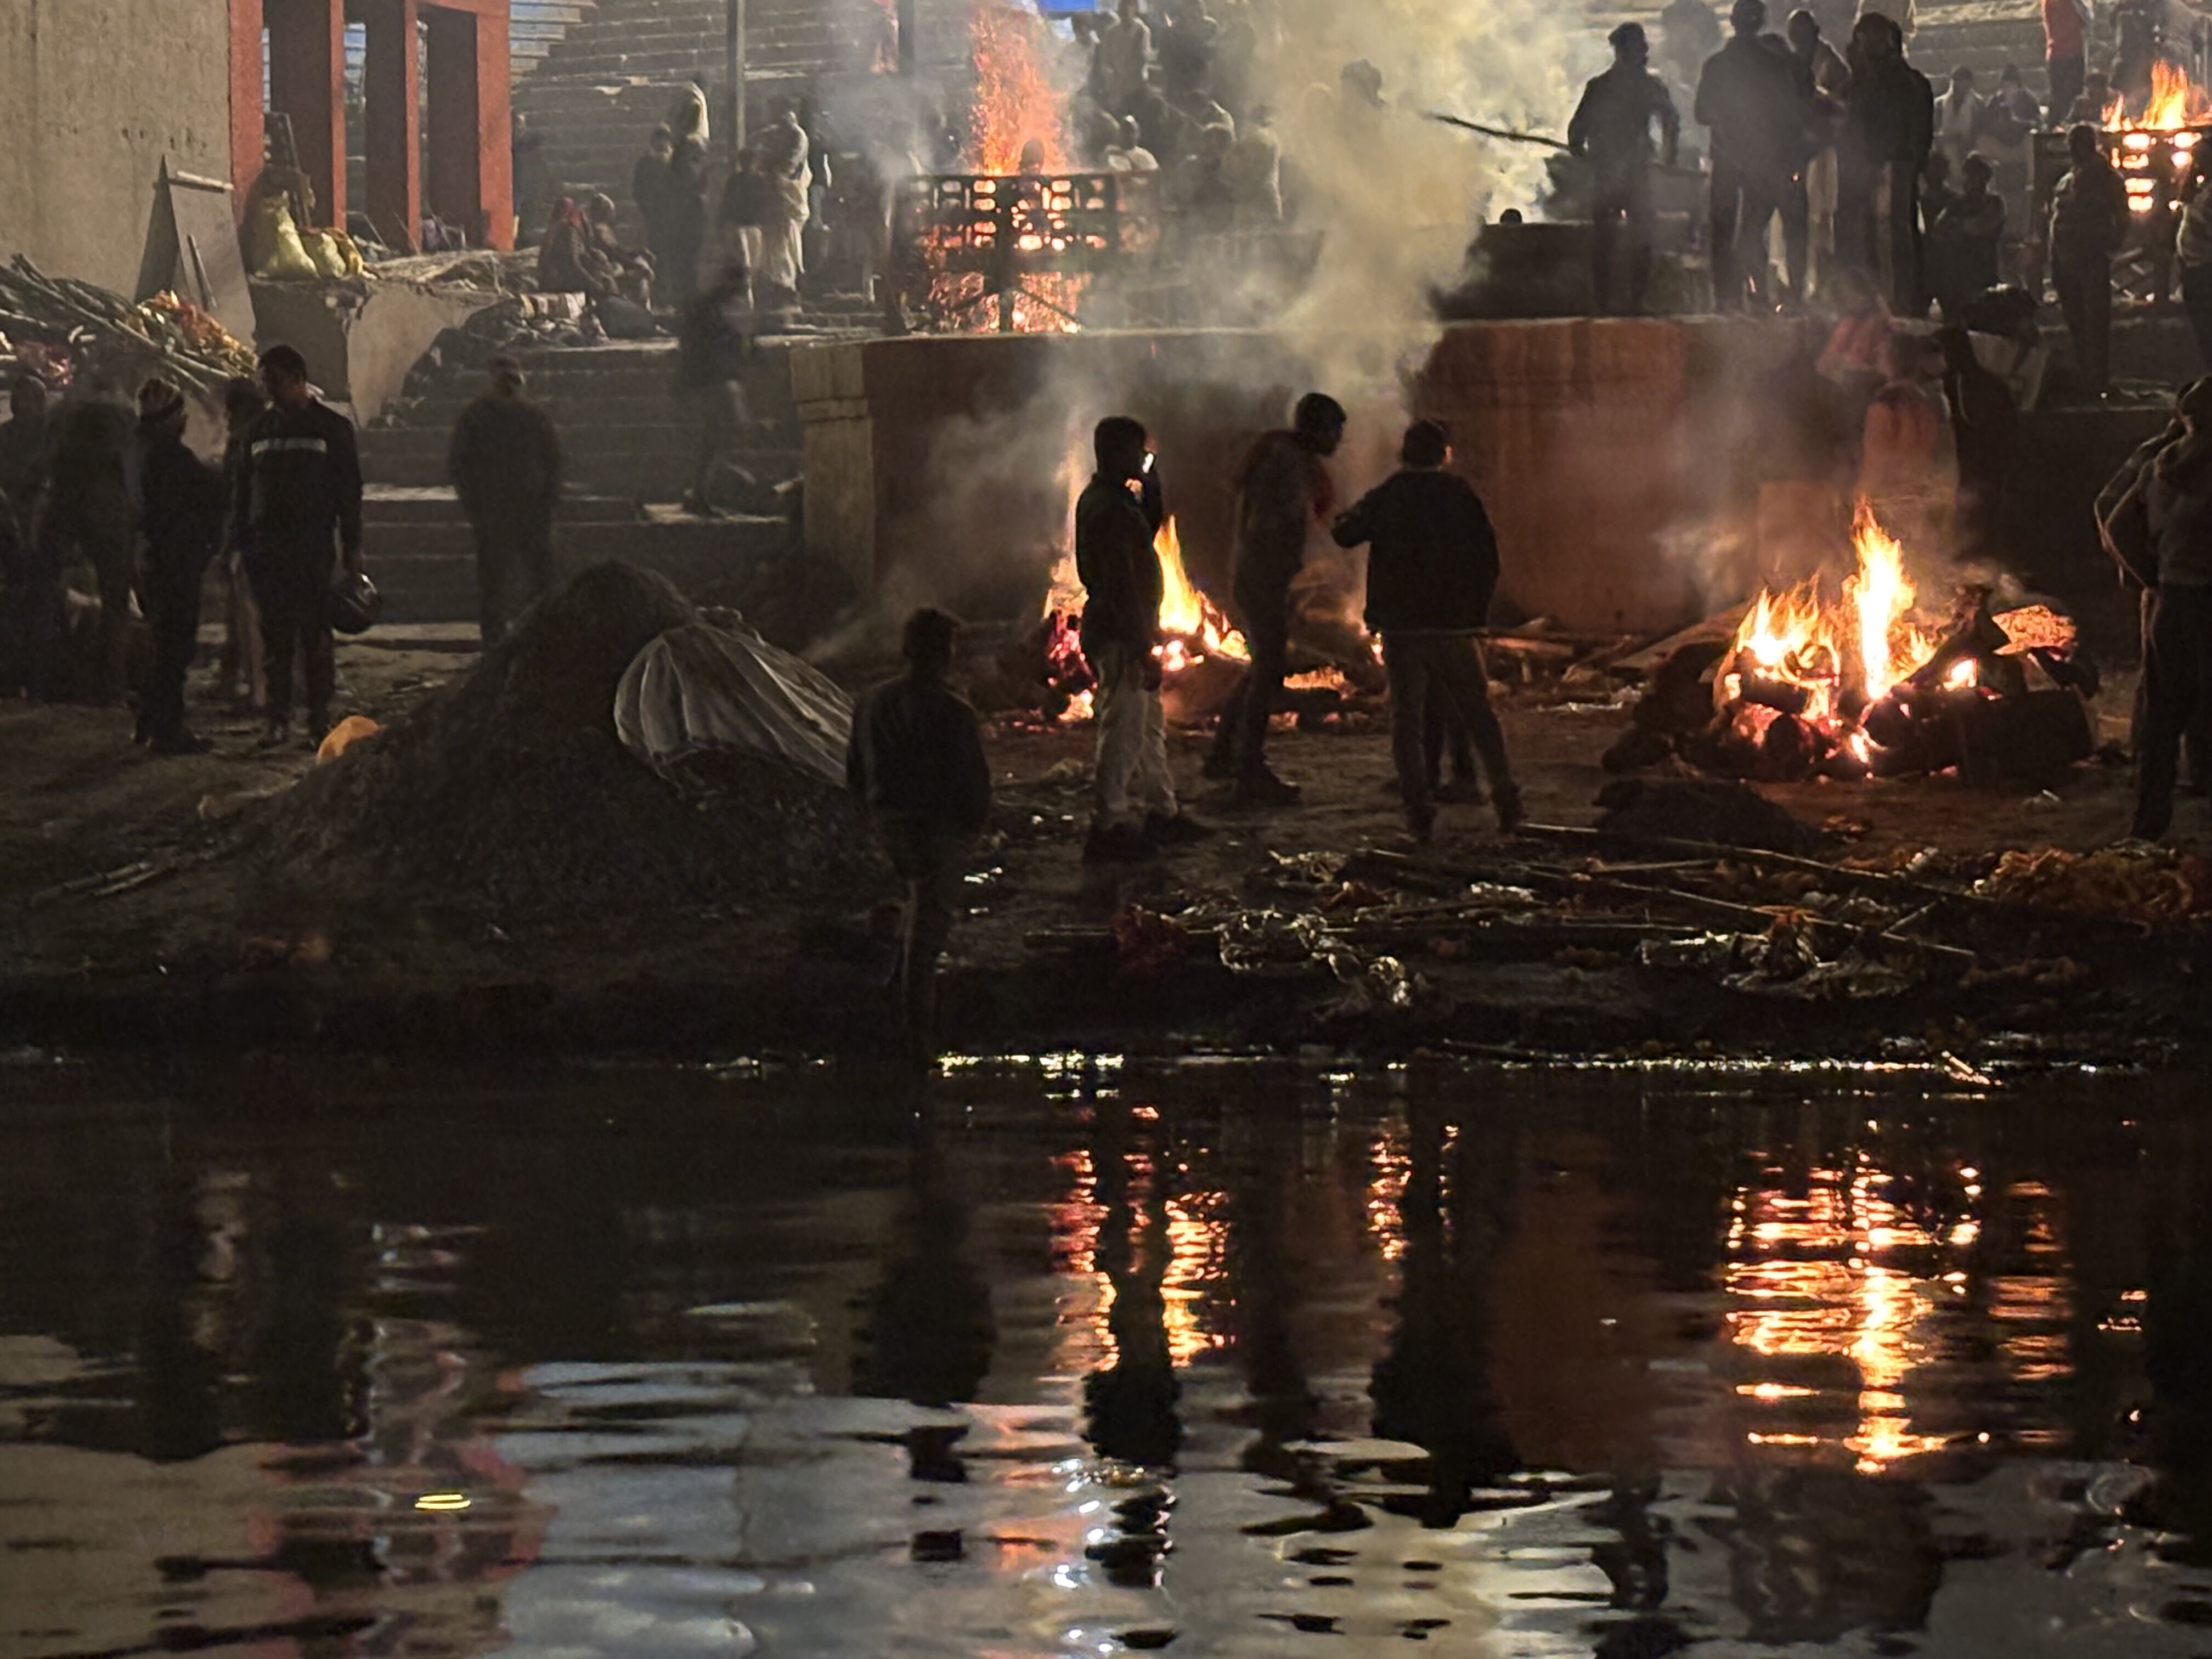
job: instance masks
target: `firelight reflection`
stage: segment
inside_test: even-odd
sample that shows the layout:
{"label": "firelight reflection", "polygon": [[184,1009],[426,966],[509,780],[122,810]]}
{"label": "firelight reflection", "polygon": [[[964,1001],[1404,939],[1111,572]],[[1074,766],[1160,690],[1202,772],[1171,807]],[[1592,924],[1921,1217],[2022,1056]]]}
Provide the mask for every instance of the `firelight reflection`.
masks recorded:
{"label": "firelight reflection", "polygon": [[603,1073],[516,1082],[252,1073],[168,1091],[89,1070],[11,1070],[0,1098],[0,1654],[40,1659],[188,1649],[264,1655],[1062,1654],[1394,1652],[1408,1638],[1480,1656],[1842,1653],[2193,1654],[2212,1606],[2205,1529],[2212,1412],[2212,1170],[2194,1079],[2050,1082],[1959,1095],[1909,1076],[1776,1079],[1106,1066],[1063,1058],[955,1072],[919,1103],[820,1073]]}

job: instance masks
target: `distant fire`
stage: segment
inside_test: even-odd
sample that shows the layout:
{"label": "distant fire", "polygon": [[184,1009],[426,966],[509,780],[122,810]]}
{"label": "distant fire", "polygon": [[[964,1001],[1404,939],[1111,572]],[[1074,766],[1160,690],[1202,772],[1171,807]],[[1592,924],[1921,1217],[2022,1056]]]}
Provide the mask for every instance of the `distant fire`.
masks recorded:
{"label": "distant fire", "polygon": [[987,5],[975,10],[971,23],[971,44],[976,71],[975,100],[970,115],[978,172],[1008,175],[1024,171],[1021,161],[1024,149],[1033,143],[1042,149],[1042,167],[1059,171],[1070,167],[1064,126],[1064,101],[1046,70],[1039,20],[1030,12]]}
{"label": "distant fire", "polygon": [[2109,131],[2172,133],[2212,120],[2212,97],[2194,84],[2181,67],[2161,60],[2153,65],[2151,92],[2140,113],[2130,115],[2124,100],[2117,99],[2106,107],[2105,125]]}
{"label": "distant fire", "polygon": [[[1164,674],[1171,679],[1214,658],[1241,663],[1250,660],[1246,642],[1218,608],[1189,580],[1174,518],[1166,520],[1155,538],[1155,550],[1161,566],[1164,590],[1161,616],[1163,642],[1157,651]],[[1087,720],[1093,711],[1090,672],[1080,654],[1079,624],[1087,599],[1072,552],[1063,555],[1054,566],[1043,612],[1047,633],[1046,653],[1054,684],[1087,688],[1072,694],[1063,720]]]}

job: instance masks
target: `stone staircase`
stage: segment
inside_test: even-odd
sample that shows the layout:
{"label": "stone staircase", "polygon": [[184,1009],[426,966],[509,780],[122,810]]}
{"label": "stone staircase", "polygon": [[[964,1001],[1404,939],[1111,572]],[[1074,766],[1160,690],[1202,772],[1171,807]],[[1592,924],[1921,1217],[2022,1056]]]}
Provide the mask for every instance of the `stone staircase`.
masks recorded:
{"label": "stone staircase", "polygon": [[[544,138],[546,162],[561,194],[605,191],[629,213],[629,173],[653,127],[665,119],[681,94],[695,82],[707,88],[717,135],[726,104],[727,0],[589,0],[589,10],[562,30],[526,75],[519,60],[513,105]],[[856,131],[878,107],[896,105],[908,94],[904,82],[868,72],[887,0],[747,0],[748,121],[764,118],[767,100],[780,94],[814,93],[832,116]],[[967,62],[970,0],[918,0],[918,52],[926,70],[956,70]]]}
{"label": "stone staircase", "polygon": [[[584,347],[550,346],[516,352],[530,379],[531,392],[560,428],[568,477],[555,537],[562,575],[611,557],[658,571],[693,593],[791,550],[797,530],[791,513],[699,520],[674,507],[690,485],[696,452],[696,421],[674,392],[675,350],[672,342]],[[462,622],[476,615],[473,539],[444,474],[452,426],[483,382],[473,362],[434,352],[417,367],[401,400],[362,434],[367,558],[395,622]],[[763,485],[781,486],[799,477],[801,439],[787,366],[791,339],[763,342],[745,384],[751,420],[732,458]]]}

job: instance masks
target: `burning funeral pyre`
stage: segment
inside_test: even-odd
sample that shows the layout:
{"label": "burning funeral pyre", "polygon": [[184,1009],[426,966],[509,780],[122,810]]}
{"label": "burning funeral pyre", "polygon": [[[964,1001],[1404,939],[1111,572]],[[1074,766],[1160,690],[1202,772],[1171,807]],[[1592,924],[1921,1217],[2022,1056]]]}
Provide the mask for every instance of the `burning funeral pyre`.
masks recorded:
{"label": "burning funeral pyre", "polygon": [[1612,769],[1628,770],[1675,753],[1705,772],[1766,781],[1903,776],[1957,769],[1969,782],[2044,781],[2089,756],[2095,745],[2085,701],[2097,689],[2094,669],[2077,654],[2075,623],[2043,604],[1997,607],[1988,587],[1963,588],[1947,619],[1923,611],[1899,545],[1863,500],[1853,527],[1856,568],[1839,582],[1821,574],[1785,592],[1762,591],[1727,640],[1685,646],[1660,667],[1636,714],[1635,728],[1607,759]]}
{"label": "burning funeral pyre", "polygon": [[[1203,713],[1227,699],[1250,659],[1245,641],[1223,613],[1189,579],[1174,517],[1164,520],[1154,541],[1163,577],[1161,663],[1171,714]],[[1096,681],[1080,650],[1079,629],[1086,599],[1073,552],[1067,552],[1055,564],[1042,621],[1049,694],[1046,710],[1058,719],[1080,720],[1091,715]]]}
{"label": "burning funeral pyre", "polygon": [[1050,332],[1072,331],[1092,278],[1147,235],[1149,191],[1135,176],[1074,169],[1066,136],[1066,100],[1048,75],[1041,20],[1023,10],[987,4],[974,13],[970,37],[977,76],[970,124],[975,173],[917,177],[900,186],[895,233],[902,264],[903,296],[937,327],[972,331]]}

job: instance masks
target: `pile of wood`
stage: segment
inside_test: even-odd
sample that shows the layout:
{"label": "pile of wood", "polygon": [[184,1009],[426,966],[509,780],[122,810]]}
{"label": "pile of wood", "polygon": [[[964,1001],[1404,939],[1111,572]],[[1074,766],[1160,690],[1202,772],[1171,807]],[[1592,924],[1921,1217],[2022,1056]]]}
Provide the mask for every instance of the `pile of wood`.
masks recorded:
{"label": "pile of wood", "polygon": [[[1995,613],[1986,589],[1965,593],[1958,617],[1936,648],[1915,672],[1873,703],[1845,693],[1835,720],[1813,719],[1814,697],[1805,684],[1760,674],[1736,656],[1732,634],[1704,629],[1656,661],[1627,732],[1603,758],[1609,771],[1631,772],[1676,757],[1711,775],[1773,782],[1923,775],[1954,769],[1972,787],[2047,787],[2093,754],[2096,744],[2087,702],[2100,688],[2097,669],[2076,647],[2072,623],[2039,605]],[[1723,697],[1715,688],[1730,684],[1737,694]]]}
{"label": "pile of wood", "polygon": [[8,268],[0,268],[0,332],[15,347],[15,355],[48,378],[64,380],[88,368],[110,371],[125,380],[159,372],[186,387],[215,393],[231,378],[255,373],[255,354],[200,308],[167,293],[135,305],[116,294],[81,280],[48,276],[20,253]]}

